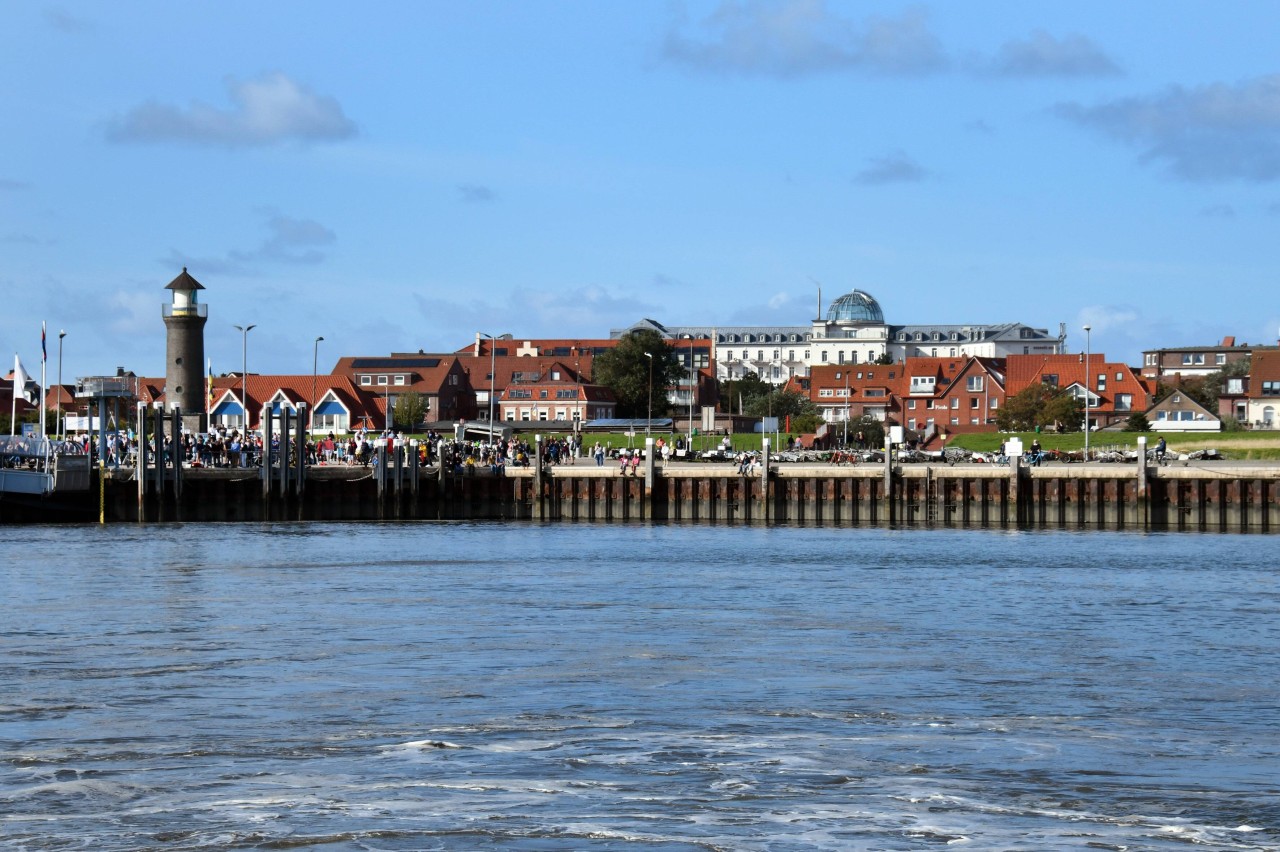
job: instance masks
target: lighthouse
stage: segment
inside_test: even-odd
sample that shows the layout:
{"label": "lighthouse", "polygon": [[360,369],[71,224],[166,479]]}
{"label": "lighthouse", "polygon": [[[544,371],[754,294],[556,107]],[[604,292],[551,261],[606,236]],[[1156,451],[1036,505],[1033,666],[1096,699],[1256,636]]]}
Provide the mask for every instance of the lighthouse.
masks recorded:
{"label": "lighthouse", "polygon": [[166,410],[181,408],[184,426],[188,431],[203,432],[207,429],[203,381],[204,347],[203,332],[207,317],[207,306],[199,302],[197,293],[205,288],[184,267],[181,273],[165,287],[171,291],[171,302],[162,308],[163,319],[166,326],[166,383],[164,395]]}

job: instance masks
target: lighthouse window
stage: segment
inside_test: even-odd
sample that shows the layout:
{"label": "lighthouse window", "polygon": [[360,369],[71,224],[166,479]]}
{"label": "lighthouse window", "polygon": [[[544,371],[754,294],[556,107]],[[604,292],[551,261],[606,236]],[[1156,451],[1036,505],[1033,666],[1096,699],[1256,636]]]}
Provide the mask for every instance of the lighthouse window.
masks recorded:
{"label": "lighthouse window", "polygon": [[175,364],[180,365],[184,362],[183,361],[182,357],[179,357],[175,359]]}

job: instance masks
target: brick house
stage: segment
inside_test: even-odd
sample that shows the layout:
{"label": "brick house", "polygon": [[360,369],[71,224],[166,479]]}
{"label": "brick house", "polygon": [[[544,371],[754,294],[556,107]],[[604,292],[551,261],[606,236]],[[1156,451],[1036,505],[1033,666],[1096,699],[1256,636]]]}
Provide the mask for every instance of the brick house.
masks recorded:
{"label": "brick house", "polygon": [[1010,355],[1007,360],[1006,394],[1011,397],[1035,383],[1041,383],[1061,389],[1083,401],[1088,397],[1088,414],[1091,426],[1094,430],[1123,423],[1135,412],[1144,412],[1151,407],[1152,389],[1133,368],[1119,362],[1109,362],[1103,353],[1086,354],[1078,353],[1065,355]]}

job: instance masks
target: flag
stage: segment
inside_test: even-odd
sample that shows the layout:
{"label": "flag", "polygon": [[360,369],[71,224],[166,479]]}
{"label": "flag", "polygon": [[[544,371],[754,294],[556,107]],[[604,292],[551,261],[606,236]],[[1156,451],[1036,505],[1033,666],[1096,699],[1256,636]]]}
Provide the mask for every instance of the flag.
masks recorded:
{"label": "flag", "polygon": [[15,353],[15,365],[13,377],[14,386],[13,395],[15,399],[20,396],[29,401],[26,394],[26,385],[31,380],[30,376],[25,370],[21,364],[19,356]]}
{"label": "flag", "polygon": [[209,358],[208,365],[207,394],[208,398],[206,414],[210,414],[214,403],[214,395],[213,376],[211,362]]}
{"label": "flag", "polygon": [[41,343],[42,351],[42,362],[47,362],[46,328],[46,324],[42,321]]}

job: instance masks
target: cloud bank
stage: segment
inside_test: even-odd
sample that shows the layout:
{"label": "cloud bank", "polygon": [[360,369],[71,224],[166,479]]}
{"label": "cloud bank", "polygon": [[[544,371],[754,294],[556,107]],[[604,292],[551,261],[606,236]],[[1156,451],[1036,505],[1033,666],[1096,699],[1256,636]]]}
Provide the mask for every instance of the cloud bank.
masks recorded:
{"label": "cloud bank", "polygon": [[666,59],[704,71],[747,73],[783,77],[850,69],[889,74],[919,74],[938,70],[949,64],[937,39],[929,31],[924,13],[913,9],[896,18],[869,17],[860,26],[832,12],[823,0],[789,0],[779,3],[760,0],[725,0],[689,34],[674,26],[664,39],[663,52]]}
{"label": "cloud bank", "polygon": [[1269,182],[1280,178],[1280,75],[1270,75],[1235,84],[1216,83],[1196,88],[1172,87],[1156,95],[1120,99],[1090,107],[1071,102],[1057,106],[1056,113],[1063,118],[1139,150],[1141,161],[1163,164],[1174,177],[1184,180],[1202,182],[1230,181]]}
{"label": "cloud bank", "polygon": [[990,66],[990,71],[998,76],[1011,77],[1078,77],[1115,76],[1121,73],[1120,67],[1088,38],[1079,34],[1057,38],[1042,30],[1032,32],[1028,39],[1011,41],[1004,44]]}
{"label": "cloud bank", "polygon": [[289,141],[306,142],[336,141],[354,136],[358,130],[334,98],[319,95],[279,71],[246,81],[228,79],[226,83],[231,107],[222,109],[197,101],[186,108],[149,102],[108,123],[107,137],[115,142],[136,143],[172,142],[229,147],[267,146]]}

